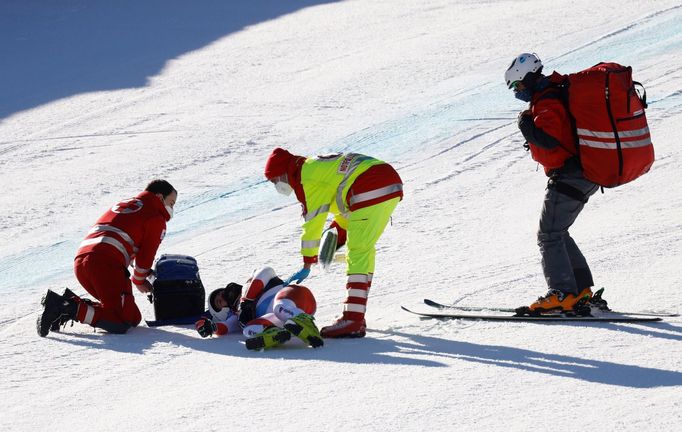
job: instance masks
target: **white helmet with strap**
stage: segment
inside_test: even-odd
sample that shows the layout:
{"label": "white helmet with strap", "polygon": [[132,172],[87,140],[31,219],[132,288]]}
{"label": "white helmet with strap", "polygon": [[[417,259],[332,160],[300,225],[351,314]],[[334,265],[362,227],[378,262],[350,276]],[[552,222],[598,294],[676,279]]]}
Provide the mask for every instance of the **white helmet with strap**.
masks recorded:
{"label": "white helmet with strap", "polygon": [[[225,321],[227,318],[230,312],[237,313],[242,292],[243,285],[233,282],[229,282],[226,287],[217,289],[211,292],[208,303],[209,310],[214,319],[218,321]],[[217,310],[216,300],[220,296],[227,306]]]}
{"label": "white helmet with strap", "polygon": [[534,53],[522,53],[515,58],[505,73],[505,80],[508,88],[512,88],[512,84],[517,81],[522,81],[528,73],[532,73],[540,71],[542,69],[543,65],[538,56]]}

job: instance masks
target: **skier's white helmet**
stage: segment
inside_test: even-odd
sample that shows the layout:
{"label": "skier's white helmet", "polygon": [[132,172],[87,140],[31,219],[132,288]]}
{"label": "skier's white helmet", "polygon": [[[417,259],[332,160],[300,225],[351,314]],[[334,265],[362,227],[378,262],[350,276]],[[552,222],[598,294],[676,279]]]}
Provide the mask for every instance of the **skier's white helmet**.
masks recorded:
{"label": "skier's white helmet", "polygon": [[[225,321],[227,318],[230,311],[236,311],[240,302],[243,286],[234,282],[229,282],[225,288],[216,289],[210,293],[208,302],[210,314],[218,321]],[[217,308],[216,300],[219,295],[227,306],[220,309]]]}
{"label": "skier's white helmet", "polygon": [[534,53],[522,53],[515,58],[505,73],[505,80],[508,88],[512,88],[512,84],[517,81],[522,81],[528,73],[537,72],[542,69],[543,65],[538,56]]}

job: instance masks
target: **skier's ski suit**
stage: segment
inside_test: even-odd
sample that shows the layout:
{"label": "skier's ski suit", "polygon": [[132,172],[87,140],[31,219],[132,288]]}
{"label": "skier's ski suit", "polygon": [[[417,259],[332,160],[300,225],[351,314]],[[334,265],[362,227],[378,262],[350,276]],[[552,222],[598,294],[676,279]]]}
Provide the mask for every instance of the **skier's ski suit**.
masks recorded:
{"label": "skier's ski suit", "polygon": [[267,328],[272,326],[283,327],[286,320],[302,313],[314,315],[316,308],[316,301],[311,291],[303,286],[295,285],[283,286],[283,282],[271,267],[265,267],[255,271],[248,284],[247,290],[242,297],[242,301],[253,301],[255,305],[254,318],[245,323],[243,330],[240,324],[239,317],[240,310],[229,310],[225,316],[212,316],[216,328],[215,335],[232,334],[241,331],[247,338],[261,333]]}

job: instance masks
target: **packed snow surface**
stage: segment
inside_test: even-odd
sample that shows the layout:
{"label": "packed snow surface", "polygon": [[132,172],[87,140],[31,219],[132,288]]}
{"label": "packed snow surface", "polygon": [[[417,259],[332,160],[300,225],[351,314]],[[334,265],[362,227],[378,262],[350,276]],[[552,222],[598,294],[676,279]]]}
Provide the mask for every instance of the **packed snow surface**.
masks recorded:
{"label": "packed snow surface", "polygon": [[[9,0],[0,3],[0,330],[0,431],[236,430],[313,431],[578,430],[682,430],[682,317],[649,324],[541,324],[422,320],[399,309],[427,298],[466,305],[517,306],[529,303],[546,290],[535,235],[546,179],[524,148],[515,117],[524,107],[504,85],[503,74],[515,55],[529,50],[542,57],[546,71],[573,72],[605,60],[633,66],[635,78],[647,87],[649,121],[658,159],[650,173],[630,184],[594,195],[570,231],[591,264],[597,285],[615,310],[682,312],[682,145],[682,3],[671,0],[608,0],[251,1],[247,2],[148,0],[48,2]],[[43,292],[67,286],[83,294],[72,272],[73,253],[91,225],[112,203],[139,193],[151,178],[167,178],[179,191],[176,213],[159,252],[195,255],[207,290],[246,280],[254,268],[269,264],[285,277],[299,269],[300,206],[278,194],[262,177],[265,158],[278,145],[305,156],[352,150],[391,162],[405,181],[405,195],[378,245],[377,267],[368,307],[368,333],[365,339],[329,340],[318,350],[294,344],[264,352],[247,352],[240,335],[202,340],[191,326],[148,328],[144,324],[125,335],[111,335],[80,324],[39,339],[34,328]],[[316,269],[305,283],[318,297],[317,324],[326,325],[342,312],[346,267],[339,261],[327,272]],[[153,307],[138,292],[136,297],[145,318],[154,319]]]}

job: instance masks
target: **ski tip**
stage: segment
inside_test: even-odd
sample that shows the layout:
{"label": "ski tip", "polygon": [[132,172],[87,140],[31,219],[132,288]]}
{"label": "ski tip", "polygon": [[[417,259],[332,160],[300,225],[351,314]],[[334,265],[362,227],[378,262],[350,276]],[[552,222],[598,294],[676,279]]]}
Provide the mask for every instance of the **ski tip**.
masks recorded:
{"label": "ski tip", "polygon": [[443,304],[427,298],[424,298],[423,301],[424,304],[434,307],[439,308],[445,308],[447,307]]}

